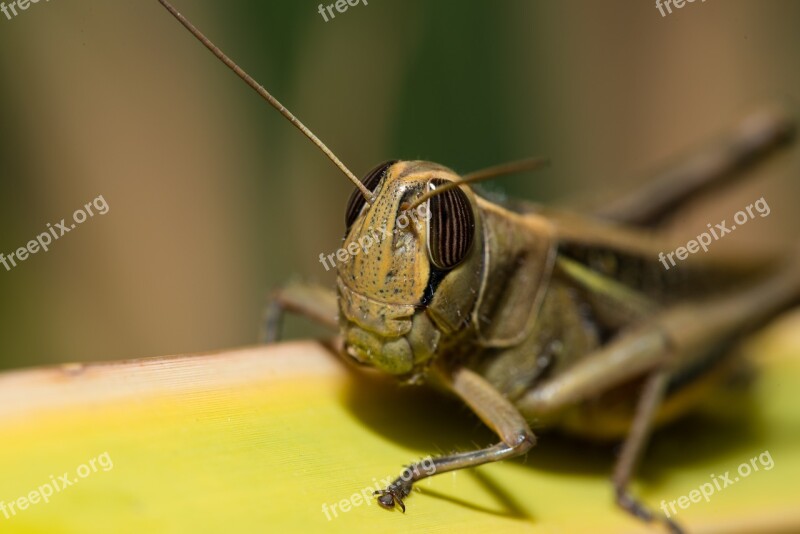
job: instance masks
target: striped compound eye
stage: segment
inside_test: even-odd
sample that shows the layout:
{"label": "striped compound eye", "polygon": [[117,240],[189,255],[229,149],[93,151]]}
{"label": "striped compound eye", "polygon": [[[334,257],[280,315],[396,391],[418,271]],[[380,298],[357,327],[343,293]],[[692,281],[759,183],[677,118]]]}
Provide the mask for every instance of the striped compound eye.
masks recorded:
{"label": "striped compound eye", "polygon": [[[367,173],[361,180],[363,184],[370,192],[374,193],[378,185],[385,175],[387,171],[398,160],[390,160],[377,166]],[[358,189],[354,189],[348,202],[346,209],[345,221],[347,230],[349,230],[350,226],[354,223],[366,203],[364,198]]]}
{"label": "striped compound eye", "polygon": [[[467,195],[460,189],[456,187],[430,198],[429,203],[428,249],[430,259],[436,268],[443,270],[452,269],[464,259],[469,251],[474,239],[475,227],[474,214]],[[449,182],[442,179],[435,179],[430,182],[435,186]]]}

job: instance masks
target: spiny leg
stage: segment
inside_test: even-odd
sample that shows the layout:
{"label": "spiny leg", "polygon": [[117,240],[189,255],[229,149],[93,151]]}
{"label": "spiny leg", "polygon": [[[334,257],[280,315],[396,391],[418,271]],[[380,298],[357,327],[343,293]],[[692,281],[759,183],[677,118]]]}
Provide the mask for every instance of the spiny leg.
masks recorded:
{"label": "spiny leg", "polygon": [[456,394],[500,437],[502,441],[487,448],[435,458],[429,461],[417,462],[407,467],[398,478],[385,489],[375,492],[381,505],[390,509],[398,505],[405,511],[404,499],[411,491],[413,484],[420,480],[436,474],[472,467],[521,455],[528,451],[535,443],[536,439],[525,420],[516,408],[484,379],[468,369],[460,368],[454,371],[447,371],[436,368],[437,377]]}
{"label": "spiny leg", "polygon": [[652,426],[653,419],[663,398],[668,383],[669,373],[663,370],[659,370],[652,373],[647,379],[637,406],[630,430],[623,444],[622,450],[616,464],[612,478],[617,504],[623,509],[634,516],[646,522],[651,522],[656,519],[662,520],[674,534],[680,534],[684,531],[669,517],[657,515],[629,493],[628,486],[647,443]]}
{"label": "spiny leg", "polygon": [[700,150],[655,176],[644,186],[594,211],[596,216],[617,222],[635,225],[654,227],[675,214],[684,203],[735,180],[742,176],[743,172],[766,159],[771,153],[792,141],[796,128],[796,122],[785,113],[764,110],[747,117],[732,131],[722,139]]}
{"label": "spiny leg", "polygon": [[601,394],[619,385],[652,372],[665,363],[667,356],[668,339],[658,324],[650,323],[641,326],[608,343],[574,364],[563,372],[544,381],[518,399],[516,404],[529,420],[557,413],[563,409]]}
{"label": "spiny leg", "polygon": [[277,289],[270,295],[264,314],[259,338],[262,343],[272,343],[279,340],[283,318],[286,312],[290,312],[307,317],[313,321],[333,329],[337,329],[337,305],[336,294],[328,288],[320,285],[291,282],[285,286]]}
{"label": "spiny leg", "polygon": [[759,283],[737,292],[701,302],[693,302],[674,306],[654,315],[648,320],[626,331],[574,364],[568,369],[536,386],[515,403],[527,417],[536,417],[553,413],[562,408],[595,396],[635,378],[647,375],[665,365],[674,371],[693,363],[706,352],[745,335],[800,301],[800,258]]}
{"label": "spiny leg", "polygon": [[[566,407],[593,397],[638,376],[647,376],[641,396],[638,401],[634,418],[616,465],[612,479],[617,504],[627,512],[648,523],[656,519],[656,515],[631,495],[627,487],[640,456],[645,447],[653,419],[663,398],[668,381],[673,345],[657,323],[652,323],[631,331],[591,354],[568,370],[538,386],[517,401],[517,405],[528,419],[544,418]],[[678,526],[667,517],[658,517],[676,534],[682,532]]]}
{"label": "spiny leg", "polygon": [[[800,269],[795,262],[761,283],[724,297],[674,307],[657,314],[648,321],[621,335],[560,374],[535,387],[515,403],[529,419],[545,417],[566,407],[593,397],[640,376],[650,376],[637,409],[636,417],[614,475],[618,503],[633,514],[647,520],[653,518],[652,514],[629,496],[625,490],[639,455],[644,446],[654,413],[658,408],[669,373],[680,369],[714,347],[740,337],[797,302],[800,291]],[[666,524],[675,532],[681,532],[677,525],[665,518]]]}

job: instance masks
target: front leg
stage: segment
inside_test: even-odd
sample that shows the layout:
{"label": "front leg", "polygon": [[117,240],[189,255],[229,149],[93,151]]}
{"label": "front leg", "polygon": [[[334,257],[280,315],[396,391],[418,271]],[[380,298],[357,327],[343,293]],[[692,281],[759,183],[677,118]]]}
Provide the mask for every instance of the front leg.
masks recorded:
{"label": "front leg", "polygon": [[407,467],[400,476],[385,489],[375,492],[381,505],[390,509],[398,505],[405,511],[404,499],[411,491],[414,482],[433,475],[515,457],[524,454],[535,444],[536,438],[523,417],[513,405],[479,375],[465,368],[458,368],[454,372],[434,367],[438,379],[465,402],[502,440],[498,443],[487,448],[435,458],[431,461],[416,463]]}
{"label": "front leg", "polygon": [[320,285],[295,282],[291,282],[271,293],[268,303],[264,311],[262,325],[259,337],[261,343],[272,343],[278,341],[280,337],[283,317],[288,312],[304,316],[319,324],[335,329],[338,327],[337,317],[338,311],[336,294],[328,288]]}

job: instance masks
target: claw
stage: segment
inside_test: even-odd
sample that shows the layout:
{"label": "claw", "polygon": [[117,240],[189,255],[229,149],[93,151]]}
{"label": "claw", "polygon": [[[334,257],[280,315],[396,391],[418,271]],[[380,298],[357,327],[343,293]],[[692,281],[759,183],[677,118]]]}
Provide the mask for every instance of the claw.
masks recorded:
{"label": "claw", "polygon": [[378,503],[386,509],[394,509],[396,505],[399,505],[404,514],[406,509],[403,501],[404,493],[402,489],[389,487],[385,490],[379,490],[372,493],[378,496]]}

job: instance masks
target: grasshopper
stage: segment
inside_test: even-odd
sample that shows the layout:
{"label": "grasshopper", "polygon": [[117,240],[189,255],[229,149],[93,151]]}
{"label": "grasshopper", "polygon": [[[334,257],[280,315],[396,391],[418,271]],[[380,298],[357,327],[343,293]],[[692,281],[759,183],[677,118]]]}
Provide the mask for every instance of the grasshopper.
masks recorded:
{"label": "grasshopper", "polygon": [[[310,130],[164,0],[159,0],[194,36],[301,131],[345,174],[355,187],[346,208],[344,245],[360,244],[379,227],[389,236],[373,244],[372,250],[337,265],[337,293],[315,286],[290,285],[276,292],[267,311],[267,340],[276,341],[284,311],[298,312],[340,331],[344,359],[381,370],[408,384],[429,383],[460,398],[499,437],[497,444],[409,465],[393,483],[375,494],[382,507],[403,509],[414,483],[426,477],[524,455],[537,443],[531,425],[556,427],[594,439],[625,438],[611,479],[619,507],[646,522],[660,521],[673,532],[683,532],[679,524],[647,507],[630,493],[629,485],[652,428],[683,414],[709,385],[724,378],[733,368],[730,348],[744,336],[800,302],[800,255],[777,258],[731,258],[723,262],[692,261],[665,271],[658,259],[661,252],[671,249],[661,225],[683,202],[739,174],[750,164],[792,139],[794,124],[782,115],[762,114],[749,119],[718,145],[617,203],[589,215],[579,215],[521,202],[501,206],[477,195],[471,183],[539,166],[542,160],[523,161],[461,176],[445,166],[425,161],[389,161],[376,166],[359,181]],[[425,205],[427,215],[418,224],[401,226],[398,216]]]}

